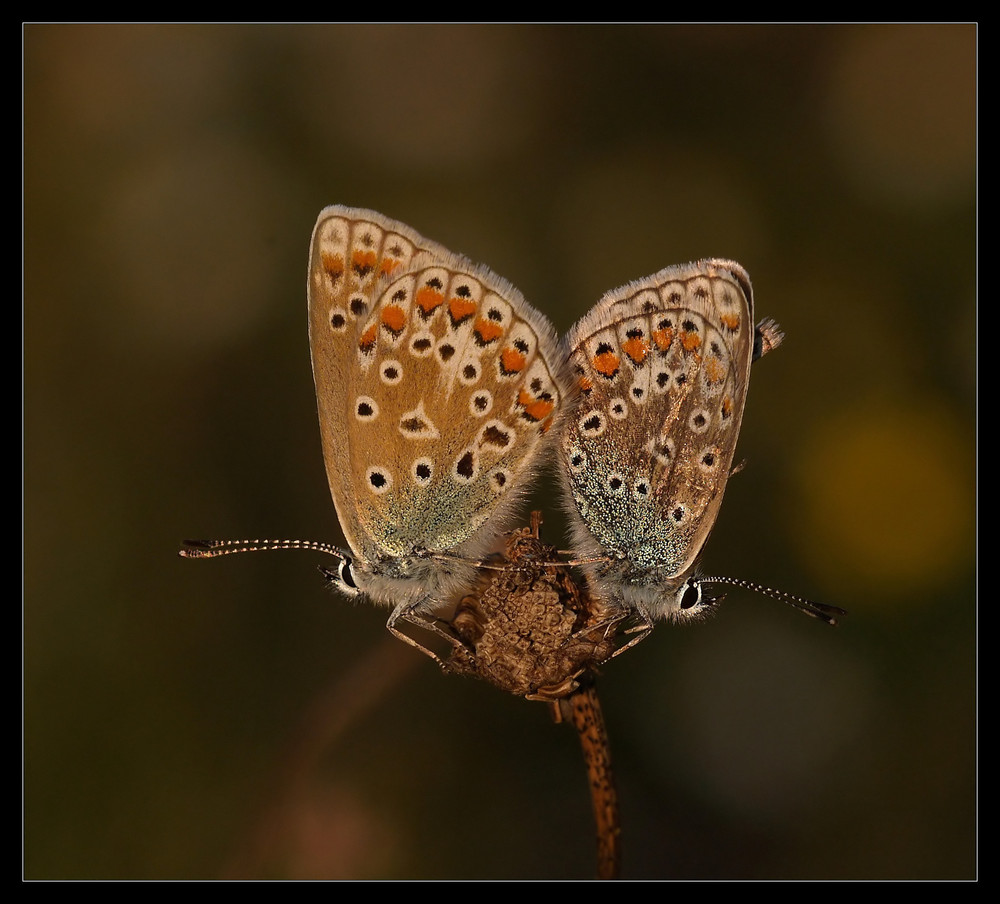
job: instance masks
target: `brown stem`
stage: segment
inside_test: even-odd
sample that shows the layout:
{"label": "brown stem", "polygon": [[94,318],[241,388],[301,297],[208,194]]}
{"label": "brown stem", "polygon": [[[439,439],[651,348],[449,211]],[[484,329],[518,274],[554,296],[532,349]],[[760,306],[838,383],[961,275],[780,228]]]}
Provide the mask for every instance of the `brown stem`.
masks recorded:
{"label": "brown stem", "polygon": [[586,764],[596,825],[598,879],[619,879],[621,855],[620,837],[621,831],[617,792],[614,780],[609,741],[596,688],[592,682],[587,682],[577,691],[560,701],[562,713],[577,729]]}

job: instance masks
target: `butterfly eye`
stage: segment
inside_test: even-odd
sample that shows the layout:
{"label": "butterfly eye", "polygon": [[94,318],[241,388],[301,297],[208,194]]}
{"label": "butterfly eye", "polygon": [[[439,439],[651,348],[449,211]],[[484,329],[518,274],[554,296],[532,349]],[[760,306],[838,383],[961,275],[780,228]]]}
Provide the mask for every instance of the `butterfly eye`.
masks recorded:
{"label": "butterfly eye", "polygon": [[693,580],[688,580],[683,585],[678,595],[679,605],[682,610],[688,610],[698,606],[702,600],[701,583]]}
{"label": "butterfly eye", "polygon": [[359,588],[356,583],[353,571],[353,560],[345,556],[338,568],[337,574],[340,581],[344,588],[351,591],[357,592]]}

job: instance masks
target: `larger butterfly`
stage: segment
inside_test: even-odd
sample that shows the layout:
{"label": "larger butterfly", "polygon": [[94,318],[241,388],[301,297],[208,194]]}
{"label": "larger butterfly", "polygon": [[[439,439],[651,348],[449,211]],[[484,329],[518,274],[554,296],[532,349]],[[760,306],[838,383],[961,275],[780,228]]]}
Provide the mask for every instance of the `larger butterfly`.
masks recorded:
{"label": "larger butterfly", "polygon": [[377,212],[337,206],[321,212],[312,236],[308,282],[310,344],[324,458],[330,489],[348,550],[335,550],[320,544],[283,541],[190,543],[184,554],[194,557],[289,546],[323,549],[341,558],[338,570],[328,575],[339,591],[393,607],[387,627],[399,637],[396,621],[435,612],[474,584],[476,562],[496,548],[551,441],[566,392],[557,336],[547,320],[507,281]]}

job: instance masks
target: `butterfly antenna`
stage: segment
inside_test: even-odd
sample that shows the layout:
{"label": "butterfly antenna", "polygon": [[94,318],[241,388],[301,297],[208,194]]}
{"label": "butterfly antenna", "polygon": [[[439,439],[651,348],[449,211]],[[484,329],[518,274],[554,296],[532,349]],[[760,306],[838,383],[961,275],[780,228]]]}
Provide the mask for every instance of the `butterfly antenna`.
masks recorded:
{"label": "butterfly antenna", "polygon": [[838,607],[812,601],[750,581],[719,576],[697,578],[700,583],[720,583],[735,587],[752,591],[784,603],[808,615],[831,625],[838,625],[838,617],[847,615],[847,611]]}
{"label": "butterfly antenna", "polygon": [[182,557],[194,559],[213,558],[240,553],[286,549],[296,549],[321,552],[341,559],[345,559],[345,553],[333,545],[319,541],[284,539],[242,539],[238,540],[184,540],[178,554]]}

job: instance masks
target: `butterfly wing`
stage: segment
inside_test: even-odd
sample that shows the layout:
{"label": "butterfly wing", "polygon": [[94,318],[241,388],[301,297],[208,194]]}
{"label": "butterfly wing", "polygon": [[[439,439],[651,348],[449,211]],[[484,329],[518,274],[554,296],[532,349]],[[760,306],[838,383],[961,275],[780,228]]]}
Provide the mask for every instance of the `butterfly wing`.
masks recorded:
{"label": "butterfly wing", "polygon": [[438,258],[449,252],[422,237],[413,230],[374,211],[337,206],[324,209],[317,220],[311,242],[308,289],[310,346],[324,458],[331,492],[346,541],[356,554],[363,548],[356,520],[357,501],[350,479],[350,445],[347,435],[348,398],[355,365],[354,348],[357,334],[375,306],[379,288],[392,273],[407,269],[415,257]]}
{"label": "butterfly wing", "polygon": [[667,269],[607,294],[567,335],[566,352],[579,384],[580,404],[564,424],[561,448],[576,548],[585,555],[610,557],[611,565],[590,570],[601,592],[627,608],[637,608],[654,618],[676,613],[676,592],[695,564],[716,519],[730,471],[743,412],[754,341],[752,297],[749,279],[738,263],[708,260]]}
{"label": "butterfly wing", "polygon": [[374,580],[366,590],[376,598],[398,593],[391,581],[433,582],[435,566],[426,552],[478,556],[491,547],[547,443],[565,391],[557,339],[549,323],[506,281],[416,234],[413,230],[371,212],[334,208],[322,214],[314,235],[310,282],[310,338],[328,479],[345,535],[360,564]]}

